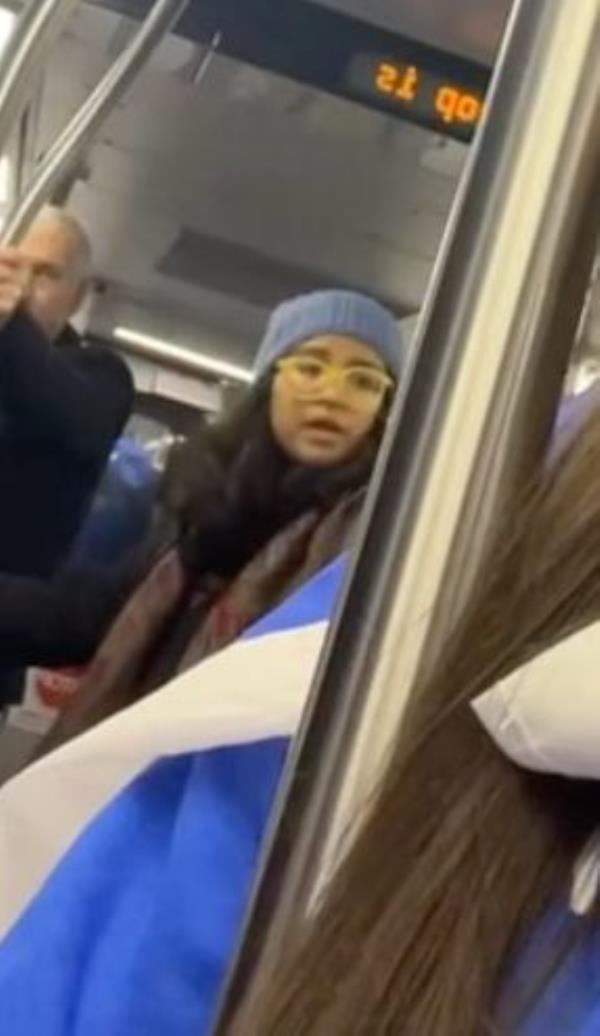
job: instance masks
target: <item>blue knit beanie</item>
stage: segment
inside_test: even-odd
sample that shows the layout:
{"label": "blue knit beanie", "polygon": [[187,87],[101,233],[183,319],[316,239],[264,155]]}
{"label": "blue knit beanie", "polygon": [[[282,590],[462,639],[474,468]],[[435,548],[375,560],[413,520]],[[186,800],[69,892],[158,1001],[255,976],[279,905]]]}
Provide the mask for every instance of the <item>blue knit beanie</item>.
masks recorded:
{"label": "blue knit beanie", "polygon": [[400,329],[393,315],[384,307],[369,297],[351,291],[329,290],[301,296],[283,303],[273,312],[254,364],[255,374],[260,377],[280,358],[305,341],[323,334],[340,334],[352,336],[373,347],[395,377],[399,378],[403,363],[403,346]]}

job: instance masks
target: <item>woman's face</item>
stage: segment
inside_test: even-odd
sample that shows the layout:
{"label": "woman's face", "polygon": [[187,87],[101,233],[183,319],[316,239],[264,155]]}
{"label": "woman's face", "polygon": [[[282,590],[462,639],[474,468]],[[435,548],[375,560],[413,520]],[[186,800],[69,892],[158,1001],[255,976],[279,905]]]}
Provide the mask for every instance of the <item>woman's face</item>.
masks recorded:
{"label": "woman's face", "polygon": [[367,344],[348,336],[332,334],[319,336],[303,343],[277,365],[270,400],[270,416],[272,431],[279,445],[290,458],[303,464],[318,467],[327,467],[348,460],[368,437],[381,413],[387,393],[393,383],[377,353]]}

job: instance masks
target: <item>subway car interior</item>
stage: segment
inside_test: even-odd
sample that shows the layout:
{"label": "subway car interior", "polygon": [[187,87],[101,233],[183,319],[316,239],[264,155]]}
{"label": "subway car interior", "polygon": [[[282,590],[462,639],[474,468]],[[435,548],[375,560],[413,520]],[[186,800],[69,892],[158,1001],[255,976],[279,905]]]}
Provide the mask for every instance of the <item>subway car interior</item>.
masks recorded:
{"label": "subway car interior", "polygon": [[[189,5],[173,30],[158,42],[142,70],[91,141],[59,177],[50,200],[71,212],[84,226],[93,247],[93,279],[77,320],[86,338],[123,354],[135,377],[136,403],[128,431],[159,470],[173,442],[185,436],[198,420],[210,420],[251,381],[254,357],[270,311],[285,298],[332,287],[366,292],[390,307],[407,341],[411,338],[465,162],[510,6],[509,1],[457,5],[432,0],[415,11],[413,3],[381,3],[366,12],[362,3],[317,4],[296,0],[280,3],[222,1]],[[32,69],[26,105],[11,134],[3,161],[2,210],[5,219],[51,145],[128,43],[148,8],[148,4],[75,4],[40,66]],[[386,84],[386,55],[398,55],[399,76],[407,47],[408,68],[423,60],[423,88]],[[151,479],[143,458],[116,447],[114,464],[137,489]],[[6,6],[3,12],[4,45],[8,48],[18,11]],[[95,507],[104,514],[107,493],[100,490]],[[28,711],[13,713],[13,722],[31,722]]]}
{"label": "subway car interior", "polygon": [[[600,299],[598,251],[599,124],[600,0],[253,0],[0,0],[0,354],[20,318],[40,329],[28,294],[37,275],[27,252],[28,233],[42,224],[72,234],[87,257],[71,321],[83,356],[116,358],[132,379],[130,404],[115,428],[60,556],[43,570],[0,573],[0,628],[9,599],[17,602],[0,637],[0,1015],[0,1030],[12,1036],[192,1036],[367,1036],[477,1036],[475,1023],[400,1028],[382,1018],[310,1027],[281,999],[281,1023],[261,990],[299,917],[310,917],[341,856],[340,845],[389,762],[411,694],[426,684],[489,564],[496,520],[551,443],[593,408],[600,371]],[[256,778],[271,835],[253,858],[242,905],[198,909],[205,925],[236,923],[211,979],[188,996],[183,971],[204,966],[188,946],[139,969],[131,946],[132,983],[157,984],[156,1007],[111,1008],[95,1023],[101,979],[82,964],[80,1007],[75,1011],[67,964],[60,981],[32,979],[26,961],[37,945],[60,957],[63,943],[43,917],[56,907],[95,954],[93,921],[85,929],[75,897],[88,827],[112,867],[101,840],[122,794],[164,760],[203,759],[209,748],[259,742],[261,730],[293,747],[275,804]],[[44,401],[21,404],[40,426],[20,433],[14,379],[0,358],[11,401],[0,387],[0,438],[30,452],[11,478],[23,477],[38,437],[55,472],[31,498],[38,528],[59,519],[62,465],[53,436],[43,428]],[[241,705],[239,726],[219,712],[218,696],[246,679],[257,706]],[[238,815],[225,811],[204,830],[228,875],[229,832]],[[219,495],[193,497],[194,442],[211,445],[197,470],[210,482],[219,466]],[[252,442],[262,420],[275,444],[252,475]],[[310,643],[297,648],[261,646],[302,626]],[[59,345],[42,337],[34,380],[43,387],[47,358]],[[126,573],[92,637],[91,621],[120,572]],[[584,1036],[584,1028],[557,1023],[547,1036]],[[310,692],[309,707],[296,713],[283,697]],[[317,408],[294,442],[293,414]],[[131,918],[147,908],[134,874]],[[13,277],[18,300],[4,311],[3,283]],[[150,851],[131,820],[133,855]],[[248,438],[247,456],[230,444],[231,428]],[[213,527],[206,516],[216,500],[228,517]],[[173,833],[174,882],[193,880],[179,866]],[[20,627],[30,616],[46,630],[43,637]],[[62,895],[63,859],[76,878]],[[98,389],[97,407],[113,407],[115,397]],[[156,640],[141,645],[145,615]],[[296,567],[281,577],[284,547]],[[538,1029],[508,1028],[507,1036],[537,1035]],[[177,823],[187,832],[182,794]]]}

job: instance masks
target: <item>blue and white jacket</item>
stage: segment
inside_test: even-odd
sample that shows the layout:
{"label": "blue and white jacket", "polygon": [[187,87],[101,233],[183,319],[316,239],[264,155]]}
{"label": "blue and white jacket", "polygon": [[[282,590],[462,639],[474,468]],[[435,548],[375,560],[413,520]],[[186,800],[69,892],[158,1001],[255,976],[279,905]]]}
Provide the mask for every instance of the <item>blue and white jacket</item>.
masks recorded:
{"label": "blue and white jacket", "polygon": [[340,583],[342,562],[330,566],[257,626],[244,639],[133,708],[112,719],[22,773],[0,791],[0,955],[0,1032],[16,1036],[198,1036],[208,1031],[220,984],[239,929],[263,832],[291,736],[296,729],[326,631],[328,617]]}

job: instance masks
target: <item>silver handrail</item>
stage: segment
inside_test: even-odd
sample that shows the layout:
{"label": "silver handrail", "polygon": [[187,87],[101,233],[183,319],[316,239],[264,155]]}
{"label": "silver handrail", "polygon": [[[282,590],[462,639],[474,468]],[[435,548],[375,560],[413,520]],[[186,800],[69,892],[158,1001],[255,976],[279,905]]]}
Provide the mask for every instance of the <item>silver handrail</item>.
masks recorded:
{"label": "silver handrail", "polygon": [[157,45],[176,22],[187,6],[189,0],[157,0],[133,38],[61,134],[42,161],[22,199],[17,202],[7,219],[2,236],[2,243],[10,244],[16,241],[72,165],[91,143],[100,126],[126,91]]}
{"label": "silver handrail", "polygon": [[291,928],[306,915],[338,855],[342,839],[382,773],[416,682],[436,657],[486,559],[494,516],[540,451],[551,426],[595,250],[600,200],[600,0],[578,0],[576,16],[565,0],[520,0],[515,7],[489,100],[489,109],[457,200],[428,295],[418,333],[419,347],[408,389],[394,410],[368,509],[358,554],[285,780],[245,933],[214,1033],[224,1036],[242,995],[269,978],[262,968],[279,956]]}
{"label": "silver handrail", "polygon": [[126,354],[145,360],[162,368],[169,369],[196,376],[240,384],[250,384],[254,379],[254,374],[251,368],[209,357],[193,349],[162,341],[144,333],[130,332],[126,329],[117,327],[113,331],[111,346]]}
{"label": "silver handrail", "polygon": [[26,103],[28,94],[37,72],[42,67],[45,55],[61,32],[65,22],[77,5],[78,0],[30,0],[20,14],[11,39],[0,60],[0,154],[5,150],[12,130]]}

